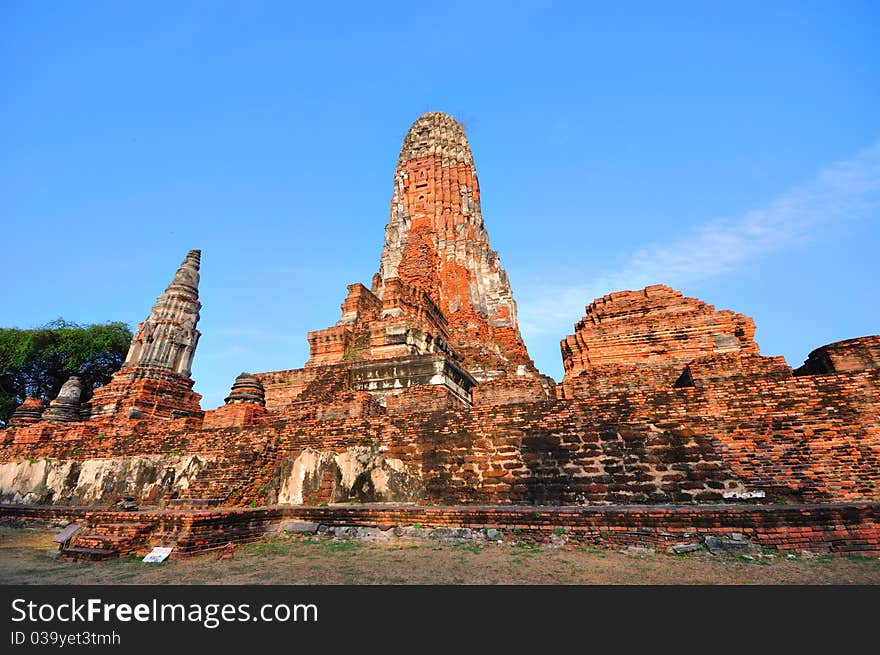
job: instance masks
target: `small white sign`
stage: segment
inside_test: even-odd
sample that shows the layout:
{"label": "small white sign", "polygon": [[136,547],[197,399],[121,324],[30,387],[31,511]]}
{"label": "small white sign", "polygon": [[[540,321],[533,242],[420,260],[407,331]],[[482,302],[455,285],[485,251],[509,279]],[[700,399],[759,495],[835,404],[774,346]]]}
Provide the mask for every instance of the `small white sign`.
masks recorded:
{"label": "small white sign", "polygon": [[152,551],[148,555],[144,557],[143,562],[148,563],[159,563],[165,560],[171,552],[173,548],[171,547],[154,547]]}

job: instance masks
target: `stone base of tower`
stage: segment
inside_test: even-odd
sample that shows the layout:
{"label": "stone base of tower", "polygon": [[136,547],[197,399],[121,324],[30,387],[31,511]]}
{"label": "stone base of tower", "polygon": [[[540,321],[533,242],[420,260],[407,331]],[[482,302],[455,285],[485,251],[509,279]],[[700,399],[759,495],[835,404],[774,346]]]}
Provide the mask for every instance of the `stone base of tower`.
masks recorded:
{"label": "stone base of tower", "polygon": [[113,377],[110,383],[95,390],[91,402],[91,414],[92,418],[115,415],[125,418],[165,418],[169,419],[203,415],[200,405],[201,395],[192,391],[193,381],[189,378],[157,369],[150,369],[127,367],[119,370]]}
{"label": "stone base of tower", "polygon": [[450,359],[442,356],[424,356],[402,357],[356,363],[351,366],[351,389],[369,392],[375,396],[383,397],[415,386],[424,385],[439,386],[445,388],[446,392],[466,407],[472,404],[472,389],[477,383],[468,373]]}

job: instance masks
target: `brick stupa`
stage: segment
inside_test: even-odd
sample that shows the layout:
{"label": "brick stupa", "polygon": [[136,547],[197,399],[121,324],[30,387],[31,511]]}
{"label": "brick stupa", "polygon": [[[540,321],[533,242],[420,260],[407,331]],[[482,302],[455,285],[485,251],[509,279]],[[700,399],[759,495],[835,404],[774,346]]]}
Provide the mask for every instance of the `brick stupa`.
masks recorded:
{"label": "brick stupa", "polygon": [[92,417],[124,415],[130,418],[150,417],[159,418],[176,418],[201,415],[200,395],[192,391],[191,366],[200,334],[196,327],[201,306],[198,292],[201,250],[190,250],[163,294],[157,300],[146,320],[139,324],[122,367],[109,384],[96,390],[91,401]]}

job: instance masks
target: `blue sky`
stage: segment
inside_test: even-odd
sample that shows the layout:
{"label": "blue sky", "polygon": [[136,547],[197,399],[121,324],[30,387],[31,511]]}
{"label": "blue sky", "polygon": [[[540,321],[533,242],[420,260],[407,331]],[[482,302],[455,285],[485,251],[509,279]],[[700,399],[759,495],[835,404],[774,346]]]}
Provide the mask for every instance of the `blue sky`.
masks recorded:
{"label": "blue sky", "polygon": [[193,370],[204,408],[220,405],[237,373],[302,367],[308,355],[306,332],[335,324],[347,283],[369,282],[378,265],[397,154],[407,127],[425,110],[446,111],[464,123],[474,152],[490,238],[510,276],[527,345],[541,370],[561,379],[559,344],[593,298],[616,290],[663,282],[708,302],[755,317],[760,350],[799,365],[811,349],[832,341],[880,332],[877,261],[880,229],[880,8],[872,2],[605,3],[565,2],[491,3],[368,3],[78,2],[0,4],[0,200],[5,300],[0,306],[0,326],[32,327],[60,317],[81,322],[142,321],[189,248],[203,249],[201,339]]}

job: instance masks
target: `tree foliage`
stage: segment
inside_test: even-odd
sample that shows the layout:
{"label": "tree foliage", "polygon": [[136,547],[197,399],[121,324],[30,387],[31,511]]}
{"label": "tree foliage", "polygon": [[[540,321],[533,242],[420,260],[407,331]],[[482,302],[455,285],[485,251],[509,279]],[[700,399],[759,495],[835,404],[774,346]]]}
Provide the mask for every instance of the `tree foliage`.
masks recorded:
{"label": "tree foliage", "polygon": [[35,329],[0,328],[0,424],[6,424],[16,406],[29,396],[47,400],[55,398],[66,380],[72,375],[77,375],[82,379],[84,392],[83,401],[88,400],[94,389],[110,381],[112,374],[120,368],[126,354],[132,335],[127,325],[121,322],[87,325],[81,325],[59,319]]}

